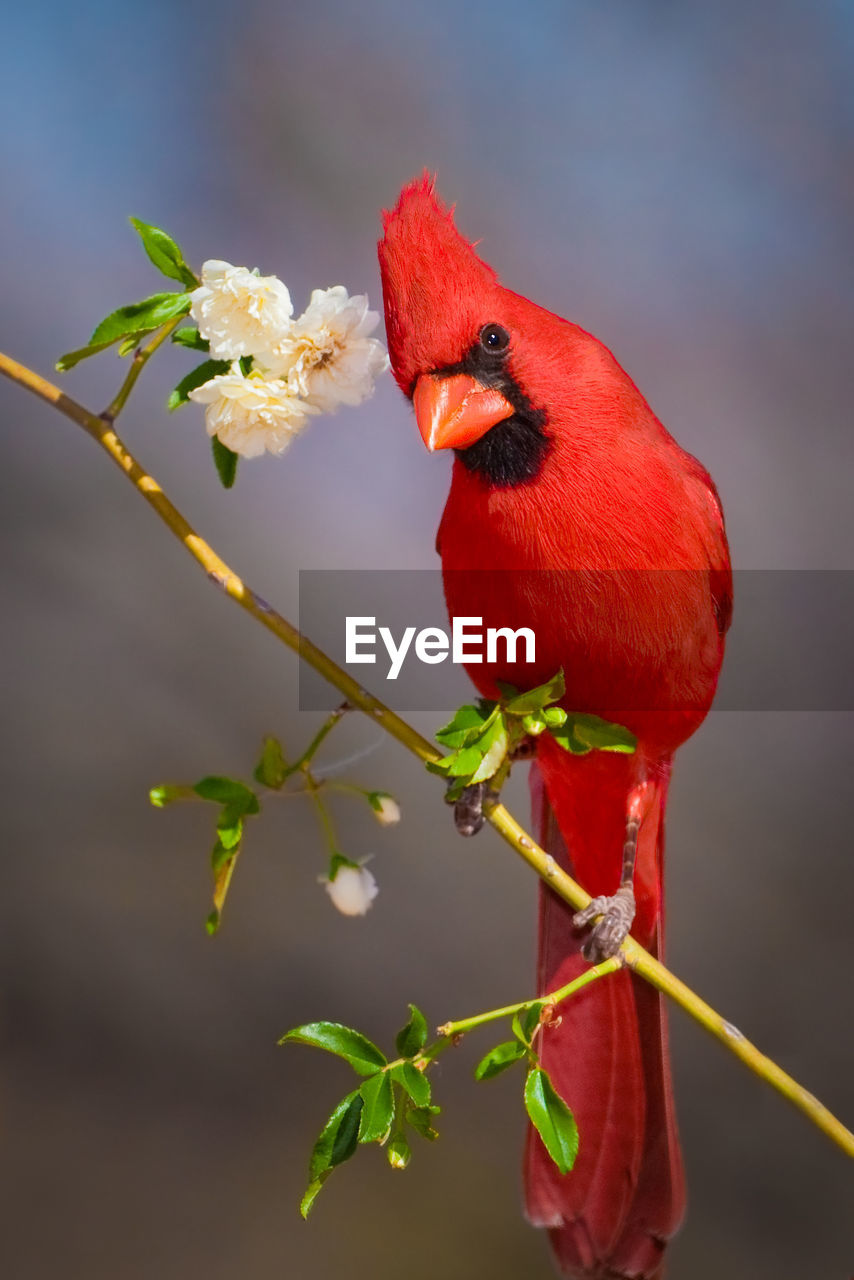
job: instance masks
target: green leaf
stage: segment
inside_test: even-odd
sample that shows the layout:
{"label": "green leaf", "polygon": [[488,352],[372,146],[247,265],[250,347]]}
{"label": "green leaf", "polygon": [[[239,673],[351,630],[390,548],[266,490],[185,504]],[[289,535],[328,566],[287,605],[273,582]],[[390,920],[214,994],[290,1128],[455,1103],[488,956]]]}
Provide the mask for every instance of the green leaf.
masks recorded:
{"label": "green leaf", "polygon": [[526,1056],[526,1047],[517,1040],[513,1040],[497,1045],[482,1058],[475,1069],[475,1079],[479,1081],[493,1078]]}
{"label": "green leaf", "polygon": [[221,921],[221,917],[240,849],[239,844],[229,850],[218,838],[212,852],[211,859],[214,876],[213,899],[213,908],[206,921],[206,928],[209,935],[213,935],[218,931]]}
{"label": "green leaf", "polygon": [[192,790],[203,799],[232,806],[242,814],[253,814],[258,812],[260,807],[255,793],[241,781],[224,776],[210,775],[203,778],[193,786]]}
{"label": "green leaf", "polygon": [[435,737],[441,744],[455,749],[477,736],[488,719],[495,705],[490,702],[489,710],[484,713],[481,709],[473,705],[467,704],[459,707],[451,721],[436,732]]}
{"label": "green leaf", "polygon": [[404,1062],[393,1067],[390,1073],[394,1079],[406,1092],[416,1107],[424,1107],[429,1105],[431,1101],[431,1089],[429,1080],[425,1074],[419,1070],[410,1062]]}
{"label": "green leaf", "polygon": [[403,1134],[398,1134],[393,1137],[388,1146],[387,1151],[388,1162],[393,1169],[402,1170],[408,1166],[411,1158],[411,1150]]}
{"label": "green leaf", "polygon": [[514,1034],[524,1045],[530,1044],[532,1035],[539,1022],[539,1017],[543,1002],[537,1002],[518,1012],[513,1017],[511,1026]]}
{"label": "green leaf", "polygon": [[171,336],[172,343],[203,352],[209,352],[210,348],[209,341],[202,337],[197,327],[190,326],[177,329]]}
{"label": "green leaf", "polygon": [[409,1107],[406,1112],[406,1120],[420,1135],[430,1141],[436,1140],[439,1134],[432,1124],[433,1116],[440,1113],[441,1108],[434,1105],[422,1107]]}
{"label": "green leaf", "polygon": [[253,776],[259,784],[274,789],[278,789],[282,786],[286,776],[287,765],[279,740],[271,735],[264,738],[261,756],[253,772]]}
{"label": "green leaf", "polygon": [[159,228],[131,216],[129,220],[140,236],[147,255],[157,269],[164,275],[185,284],[189,288],[194,288],[200,282],[188,266],[178,245],[168,234]]}
{"label": "green leaf", "polygon": [[575,713],[572,717],[574,733],[594,749],[630,753],[635,751],[637,744],[636,736],[625,727],[609,722],[594,715]]}
{"label": "green leaf", "polygon": [[528,1072],[524,1091],[526,1110],[548,1153],[563,1175],[572,1169],[578,1152],[579,1138],[577,1126],[571,1111],[555,1091],[547,1074],[541,1067],[534,1067]]}
{"label": "green leaf", "polygon": [[213,457],[218,475],[222,486],[226,489],[233,487],[235,481],[239,455],[221,442],[218,436],[214,435],[211,439]]}
{"label": "green leaf", "polygon": [[211,864],[215,877],[229,865],[233,862],[236,853],[237,843],[227,846],[219,837],[214,845],[211,855]]}
{"label": "green leaf", "polygon": [[561,669],[551,680],[529,691],[517,694],[503,703],[505,713],[512,715],[524,715],[539,711],[549,704],[559,700],[565,695],[565,684],[563,672]]}
{"label": "green leaf", "polygon": [[106,317],[95,329],[88,345],[107,345],[131,334],[142,334],[157,328],[189,310],[190,301],[189,294],[167,292],[152,295],[146,299],[123,306]]}
{"label": "green leaf", "polygon": [[600,750],[632,754],[636,750],[637,739],[628,729],[606,721],[596,716],[579,713],[571,713],[563,725],[551,729],[552,735],[562,748],[573,754],[586,754],[593,750]]}
{"label": "green leaf", "polygon": [[396,1048],[399,1055],[405,1058],[411,1058],[421,1050],[426,1042],[428,1031],[426,1019],[418,1007],[410,1002],[409,1007],[410,1019],[398,1033],[396,1039]]}
{"label": "green leaf", "polygon": [[494,776],[507,755],[508,737],[506,723],[499,707],[493,714],[495,718],[491,718],[477,744],[482,753],[481,763],[470,779],[471,784],[485,781]]}
{"label": "green leaf", "polygon": [[238,846],[241,840],[243,832],[243,825],[242,816],[230,806],[225,806],[217,823],[217,832],[219,841],[225,850],[230,852]]}
{"label": "green leaf", "polygon": [[347,1060],[359,1075],[372,1075],[379,1068],[387,1065],[387,1060],[379,1048],[359,1032],[337,1023],[319,1022],[300,1026],[288,1032],[279,1040],[279,1045],[291,1042],[305,1044],[328,1051]]}
{"label": "green leaf", "polygon": [[300,1205],[301,1215],[306,1218],[319,1192],[334,1168],[351,1158],[357,1148],[359,1122],[363,1103],[358,1091],[354,1091],[340,1102],[325,1125],[313,1148],[309,1172],[310,1182]]}
{"label": "green leaf", "polygon": [[472,746],[466,746],[459,749],[450,757],[446,772],[452,777],[459,777],[469,779],[480,766],[483,760],[484,754],[478,743]]}
{"label": "green leaf", "polygon": [[211,359],[203,362],[183,377],[171,392],[167,400],[167,408],[171,413],[189,401],[189,393],[217,376],[228,372],[230,365],[229,361],[215,360]]}
{"label": "green leaf", "polygon": [[328,1170],[319,1178],[312,1181],[303,1196],[300,1205],[300,1213],[304,1220],[307,1218],[319,1193],[332,1170]]}
{"label": "green leaf", "polygon": [[538,1001],[531,1004],[525,1009],[521,1011],[519,1017],[522,1030],[525,1036],[529,1039],[540,1022],[540,1014],[545,1001]]}
{"label": "green leaf", "polygon": [[391,1076],[388,1071],[379,1071],[364,1081],[359,1090],[364,1104],[361,1115],[358,1140],[362,1144],[385,1141],[394,1117],[394,1105]]}
{"label": "green leaf", "polygon": [[66,372],[81,361],[97,354],[109,348],[117,340],[113,338],[99,343],[91,343],[79,349],[64,354],[57,360],[55,367],[58,372]]}
{"label": "green leaf", "polygon": [[363,1107],[362,1095],[358,1089],[350,1093],[338,1104],[318,1137],[312,1152],[309,1169],[309,1180],[317,1179],[323,1172],[344,1162],[352,1156],[358,1145],[359,1122]]}

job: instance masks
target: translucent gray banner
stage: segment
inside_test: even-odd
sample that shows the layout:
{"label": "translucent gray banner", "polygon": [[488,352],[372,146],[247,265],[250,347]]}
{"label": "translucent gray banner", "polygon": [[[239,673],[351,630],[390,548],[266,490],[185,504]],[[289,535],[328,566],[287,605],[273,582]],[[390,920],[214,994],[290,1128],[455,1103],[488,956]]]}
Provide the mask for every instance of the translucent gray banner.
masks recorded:
{"label": "translucent gray banner", "polygon": [[[483,666],[496,659],[503,665],[511,658],[506,645],[515,643],[515,664],[508,678],[520,688],[532,686],[545,645],[553,645],[562,625],[568,634],[581,630],[598,609],[626,643],[637,601],[661,600],[660,617],[647,617],[650,632],[665,635],[674,600],[692,601],[701,628],[709,631],[714,644],[716,627],[725,623],[726,605],[722,582],[691,571],[641,571],[525,574],[490,571],[460,575],[455,587],[457,634],[449,620],[440,570],[312,571],[300,571],[300,630],[369,690],[401,712],[430,711],[442,715],[472,697],[472,683],[459,659],[481,654]],[[734,611],[714,707],[723,710],[782,711],[854,711],[854,570],[745,570],[734,573]],[[329,711],[341,701],[338,692],[304,663],[300,667],[300,708]],[[548,616],[547,635],[534,636],[534,660],[530,663],[531,638],[520,630],[532,619],[517,605],[520,600],[531,602],[531,617]],[[511,617],[502,617],[491,602],[512,599]],[[647,691],[638,694],[637,708],[652,710]],[[659,656],[664,668],[670,662],[665,643]],[[471,601],[462,615],[459,600]]]}

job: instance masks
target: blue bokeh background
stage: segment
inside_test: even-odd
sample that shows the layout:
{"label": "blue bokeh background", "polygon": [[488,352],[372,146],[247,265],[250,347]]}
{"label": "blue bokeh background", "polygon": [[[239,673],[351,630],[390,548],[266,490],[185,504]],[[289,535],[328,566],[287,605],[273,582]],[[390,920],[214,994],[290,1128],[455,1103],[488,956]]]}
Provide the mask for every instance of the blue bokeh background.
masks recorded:
{"label": "blue bokeh background", "polygon": [[[309,1145],[333,1102],[350,1085],[338,1064],[274,1045],[288,1025],[326,1015],[388,1040],[411,998],[436,1022],[524,994],[531,984],[535,887],[488,833],[468,847],[450,833],[430,778],[358,720],[343,725],[329,761],[364,751],[347,775],[399,794],[405,822],[385,832],[350,804],[336,810],[348,853],[373,852],[382,894],[365,922],[335,917],[315,880],[324,864],[311,814],[284,800],[251,833],[219,939],[205,938],[208,818],[199,808],[154,813],[144,799],[152,782],[247,769],[262,733],[275,730],[298,749],[317,719],[298,710],[295,662],[213,592],[120,478],[73,427],[7,384],[0,388],[5,827],[1,930],[0,1255],[16,1280],[338,1275],[426,1277],[549,1276],[546,1244],[522,1222],[517,1200],[521,1109],[513,1079],[476,1087],[466,1075],[478,1045],[442,1062],[443,1138],[399,1178],[370,1150],[330,1183],[307,1226],[296,1215]],[[85,0],[73,7],[38,1],[6,12],[1,52],[2,348],[48,376],[58,353],[81,344],[104,313],[160,286],[125,221],[131,213],[169,228],[195,263],[217,256],[281,275],[301,308],[311,289],[341,282],[380,301],[374,246],[381,208],[425,165],[505,283],[592,330],[611,347],[680,442],[708,465],[722,492],[736,565],[759,568],[853,568],[851,346],[854,312],[854,9],[846,0],[593,3],[273,4],[154,0],[140,11]],[[679,755],[670,822],[669,943],[672,966],[842,1116],[852,1117],[850,714],[715,714]],[[162,402],[188,361],[172,349],[147,370],[121,427],[128,442],[211,543],[285,612],[295,612],[299,568],[430,568],[449,461],[425,456],[407,405],[387,378],[369,405],[314,424],[283,460],[244,465],[233,493],[218,490],[198,411],[167,417]],[[677,1090],[691,1193],[689,1221],[672,1250],[674,1277],[791,1280],[851,1272],[850,1166],[823,1138],[679,1015],[672,1020]],[[68,392],[99,409],[112,396],[122,369],[111,353],[64,376]],[[513,779],[514,808],[525,812],[524,781]]]}

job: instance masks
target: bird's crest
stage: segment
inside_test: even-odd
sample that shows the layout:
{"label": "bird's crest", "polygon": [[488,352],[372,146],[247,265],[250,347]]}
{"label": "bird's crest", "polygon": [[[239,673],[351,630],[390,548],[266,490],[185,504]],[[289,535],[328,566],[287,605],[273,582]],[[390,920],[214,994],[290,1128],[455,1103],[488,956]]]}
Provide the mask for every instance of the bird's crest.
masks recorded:
{"label": "bird's crest", "polygon": [[454,224],[453,209],[445,208],[435,191],[435,180],[426,173],[404,186],[395,208],[383,213],[384,236],[378,247],[384,298],[387,339],[394,376],[403,391],[410,395],[417,376],[431,369],[454,365],[463,358],[480,326],[491,318],[489,303],[499,289],[496,273],[476,255],[473,245],[461,235]]}

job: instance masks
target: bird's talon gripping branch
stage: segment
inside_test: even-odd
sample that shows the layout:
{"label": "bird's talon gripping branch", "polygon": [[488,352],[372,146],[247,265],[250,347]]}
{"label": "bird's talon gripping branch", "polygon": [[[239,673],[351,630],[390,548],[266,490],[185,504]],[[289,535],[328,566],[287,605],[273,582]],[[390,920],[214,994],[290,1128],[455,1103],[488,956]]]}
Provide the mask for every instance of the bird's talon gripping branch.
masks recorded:
{"label": "bird's talon gripping branch", "polygon": [[459,834],[466,837],[472,837],[480,831],[485,822],[484,806],[487,801],[497,800],[499,793],[486,782],[482,782],[466,787],[458,798],[447,800],[454,805],[454,823]]}
{"label": "bird's talon gripping branch", "polygon": [[598,916],[602,917],[592,930],[583,948],[583,955],[589,961],[595,964],[610,958],[618,952],[633,923],[636,909],[634,892],[630,885],[622,885],[613,896],[596,896],[586,908],[574,915],[573,923],[576,928],[582,928]]}

